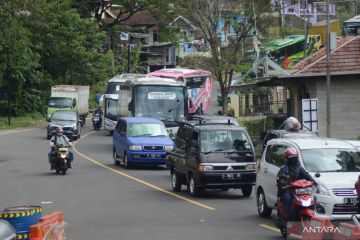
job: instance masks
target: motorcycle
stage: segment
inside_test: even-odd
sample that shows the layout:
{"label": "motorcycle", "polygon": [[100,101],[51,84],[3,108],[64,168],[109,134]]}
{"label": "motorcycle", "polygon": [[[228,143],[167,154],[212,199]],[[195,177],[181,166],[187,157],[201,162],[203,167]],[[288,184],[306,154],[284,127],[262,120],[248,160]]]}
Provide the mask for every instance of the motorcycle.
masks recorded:
{"label": "motorcycle", "polygon": [[102,122],[102,118],[101,113],[97,112],[94,112],[92,118],[93,126],[95,130],[100,130]]}
{"label": "motorcycle", "polygon": [[[312,196],[313,190],[313,182],[305,180],[297,180],[289,185],[282,188],[284,189],[288,189],[293,197],[292,204],[292,215],[294,221],[298,221],[305,222],[310,221],[315,214],[314,211],[315,201],[313,195]],[[277,209],[277,213],[273,217],[276,225],[279,229],[282,236],[286,238],[288,236],[287,229],[287,218],[286,214],[285,205],[281,198],[278,198],[277,205],[276,203]]]}
{"label": "motorcycle", "polygon": [[64,175],[65,175],[68,169],[68,161],[70,161],[69,156],[69,149],[67,146],[61,145],[57,145],[53,148],[55,148],[55,160],[54,158],[52,164],[52,169],[55,169],[56,173],[60,173],[60,172]]}

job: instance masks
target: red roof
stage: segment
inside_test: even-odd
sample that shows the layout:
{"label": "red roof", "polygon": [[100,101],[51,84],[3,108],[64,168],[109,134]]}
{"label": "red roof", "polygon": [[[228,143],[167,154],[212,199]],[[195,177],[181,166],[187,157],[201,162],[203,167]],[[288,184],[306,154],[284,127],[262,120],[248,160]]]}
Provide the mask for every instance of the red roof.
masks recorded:
{"label": "red roof", "polygon": [[[330,72],[339,72],[360,71],[360,36],[356,36],[358,37],[344,38],[337,41],[337,48],[331,52],[330,57]],[[307,73],[319,73],[326,72],[326,47],[306,58],[298,63],[294,68],[300,70],[294,74]]]}

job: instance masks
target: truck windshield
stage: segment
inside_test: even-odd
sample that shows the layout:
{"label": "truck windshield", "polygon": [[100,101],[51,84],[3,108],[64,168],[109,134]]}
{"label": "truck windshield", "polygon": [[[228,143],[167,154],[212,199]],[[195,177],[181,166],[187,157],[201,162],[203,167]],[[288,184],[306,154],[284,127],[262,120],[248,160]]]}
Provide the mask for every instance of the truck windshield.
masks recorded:
{"label": "truck windshield", "polygon": [[135,116],[146,117],[151,117],[156,118],[162,120],[167,120],[174,121],[178,119],[183,119],[185,110],[184,109],[185,96],[184,95],[184,87],[170,86],[137,86],[135,89]]}
{"label": "truck windshield", "polygon": [[165,126],[162,124],[155,124],[157,123],[151,124],[146,123],[142,124],[137,123],[135,124],[129,124],[127,128],[126,135],[130,137],[147,136],[168,136]]}
{"label": "truck windshield", "polygon": [[215,152],[227,151],[242,152],[247,152],[252,151],[250,141],[248,137],[243,130],[215,130],[213,131],[203,131],[201,134],[201,151],[206,153]]}
{"label": "truck windshield", "polygon": [[54,108],[71,108],[73,102],[71,98],[61,97],[51,97],[48,106]]}
{"label": "truck windshield", "polygon": [[304,165],[307,170],[311,172],[360,172],[360,152],[354,149],[302,149],[301,153]]}

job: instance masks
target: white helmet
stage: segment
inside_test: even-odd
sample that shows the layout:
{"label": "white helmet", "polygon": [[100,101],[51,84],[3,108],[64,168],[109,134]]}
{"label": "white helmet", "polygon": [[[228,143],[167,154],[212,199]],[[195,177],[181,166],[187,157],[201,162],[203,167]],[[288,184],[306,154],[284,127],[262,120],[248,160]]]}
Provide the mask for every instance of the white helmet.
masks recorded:
{"label": "white helmet", "polygon": [[301,126],[300,122],[294,117],[289,117],[289,118],[285,120],[285,127],[284,125],[285,130],[290,131],[296,131],[300,130]]}

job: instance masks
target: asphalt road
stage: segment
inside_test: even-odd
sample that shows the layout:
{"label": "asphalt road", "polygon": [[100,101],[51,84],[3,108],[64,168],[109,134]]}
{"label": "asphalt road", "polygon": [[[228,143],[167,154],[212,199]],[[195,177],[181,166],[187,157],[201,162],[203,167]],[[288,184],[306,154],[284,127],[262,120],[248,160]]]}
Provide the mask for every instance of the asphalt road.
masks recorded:
{"label": "asphalt road", "polygon": [[175,194],[171,189],[169,171],[161,167],[144,167],[128,170],[114,166],[111,154],[112,138],[106,135],[106,131],[92,132],[90,127],[85,127],[81,138],[75,145],[75,161],[71,170],[64,176],[50,172],[47,160],[47,153],[49,149],[49,144],[45,137],[46,129],[37,129],[19,132],[0,132],[0,209],[13,206],[26,205],[42,205],[44,215],[57,210],[62,210],[67,224],[65,230],[67,239],[83,240],[82,239],[163,240],[188,240],[251,239],[280,239],[280,234],[274,231],[272,220],[258,217],[254,195],[249,198],[243,198],[240,190],[231,190],[227,192],[215,191],[209,191],[199,198],[190,198],[184,186],[181,194]]}

